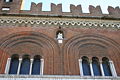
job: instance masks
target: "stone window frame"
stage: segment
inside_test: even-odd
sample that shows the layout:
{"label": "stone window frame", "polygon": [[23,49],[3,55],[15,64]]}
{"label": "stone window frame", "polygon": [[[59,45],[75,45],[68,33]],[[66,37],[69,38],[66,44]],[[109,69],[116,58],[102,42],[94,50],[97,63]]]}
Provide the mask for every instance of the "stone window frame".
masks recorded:
{"label": "stone window frame", "polygon": [[[11,59],[13,59],[11,57],[7,59],[7,61],[4,73],[7,75],[12,75],[10,74],[9,73],[11,63]],[[40,75],[43,75],[44,69],[44,59],[43,58],[40,59],[41,61],[40,65],[41,63],[40,68]],[[19,58],[19,62],[18,67],[17,74],[11,74],[14,75],[21,75],[20,72],[20,70],[23,58]],[[33,60],[35,59],[30,59],[30,70],[28,75],[33,75],[31,74],[32,72],[32,68]]]}
{"label": "stone window frame", "polygon": [[[110,68],[111,74],[112,72],[112,77],[117,77],[117,73],[113,62],[112,60],[109,60]],[[82,62],[82,58],[78,60],[79,64],[80,76],[85,76],[83,73]],[[106,76],[105,76],[103,68],[102,61],[98,61],[100,62],[100,65],[101,75],[102,73],[101,77],[108,77]],[[92,65],[92,61],[90,59],[90,66],[91,76],[94,76]]]}

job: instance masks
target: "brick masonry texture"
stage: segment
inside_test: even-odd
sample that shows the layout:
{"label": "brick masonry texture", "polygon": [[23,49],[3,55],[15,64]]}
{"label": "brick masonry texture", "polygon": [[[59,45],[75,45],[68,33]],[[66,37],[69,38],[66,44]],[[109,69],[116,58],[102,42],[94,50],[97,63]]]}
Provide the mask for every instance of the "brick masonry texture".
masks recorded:
{"label": "brick masonry texture", "polygon": [[[7,58],[12,56],[13,54],[17,54],[21,57],[26,54],[29,54],[32,59],[35,55],[41,55],[41,56],[44,60],[44,74],[47,75],[80,75],[79,67],[79,63],[78,60],[83,56],[87,56],[91,61],[93,56],[94,57],[98,57],[101,62],[103,57],[107,57],[114,62],[114,63],[118,76],[120,76],[120,68],[119,70],[120,64],[120,36],[120,32],[119,30],[100,28],[87,28],[80,26],[78,28],[78,25],[73,25],[76,27],[70,27],[71,25],[58,25],[50,24],[52,25],[41,24],[37,25],[33,23],[33,24],[27,23],[29,24],[20,23],[22,24],[16,23],[7,23],[5,22],[0,24],[0,74],[4,74],[5,67],[7,60]],[[6,18],[13,17],[22,17],[24,16],[28,21],[29,17],[27,16],[31,16],[31,18],[35,19],[39,15],[38,19],[39,18],[43,17],[42,18],[46,17],[51,20],[55,15],[59,20],[64,19],[64,17],[69,15],[69,17],[74,18],[78,17],[83,19],[87,19],[90,21],[95,17],[97,21],[106,20],[104,21],[108,20],[110,24],[112,22],[117,21],[119,26],[120,22],[119,20],[120,18],[120,10],[118,7],[114,8],[112,7],[108,7],[109,14],[102,14],[102,12],[99,5],[98,7],[91,6],[89,7],[90,13],[87,14],[83,13],[80,5],[76,6],[72,5],[70,6],[71,12],[68,13],[62,12],[62,6],[61,4],[55,5],[56,4],[51,4],[51,8],[52,7],[50,12],[45,12],[41,11],[42,7],[41,3],[38,4],[32,3],[30,11],[20,10],[22,0],[16,0],[12,3],[4,3],[3,0],[0,0],[0,9],[2,9],[2,7],[10,7],[10,11],[0,11],[0,18],[3,19],[3,17],[8,17]],[[63,31],[64,35],[63,43],[61,44],[58,43],[56,37],[56,32],[58,31]],[[42,16],[45,15],[47,16]]]}

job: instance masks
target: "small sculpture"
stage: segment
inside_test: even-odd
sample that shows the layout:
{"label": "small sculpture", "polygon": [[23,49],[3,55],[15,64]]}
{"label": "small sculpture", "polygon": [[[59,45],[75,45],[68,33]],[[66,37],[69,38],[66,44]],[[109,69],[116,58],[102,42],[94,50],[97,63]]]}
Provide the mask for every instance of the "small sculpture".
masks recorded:
{"label": "small sculpture", "polygon": [[57,35],[58,44],[59,43],[63,43],[63,33],[59,32]]}
{"label": "small sculpture", "polygon": [[57,36],[57,39],[63,39],[63,34],[59,32]]}

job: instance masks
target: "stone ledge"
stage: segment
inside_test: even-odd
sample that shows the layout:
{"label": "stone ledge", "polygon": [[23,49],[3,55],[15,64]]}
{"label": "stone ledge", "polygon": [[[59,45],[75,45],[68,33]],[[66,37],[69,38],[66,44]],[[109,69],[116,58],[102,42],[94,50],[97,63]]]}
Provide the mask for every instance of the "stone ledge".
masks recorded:
{"label": "stone ledge", "polygon": [[61,80],[86,80],[84,79],[91,80],[120,80],[120,77],[116,77],[106,76],[105,77],[99,76],[91,77],[93,76],[84,76],[70,75],[0,75],[0,80],[5,79],[9,80],[10,79],[11,80],[16,79],[20,79],[21,78],[23,80],[25,80],[23,78],[27,78],[28,80],[32,78],[33,80],[37,78],[40,79],[44,80],[48,79]]}

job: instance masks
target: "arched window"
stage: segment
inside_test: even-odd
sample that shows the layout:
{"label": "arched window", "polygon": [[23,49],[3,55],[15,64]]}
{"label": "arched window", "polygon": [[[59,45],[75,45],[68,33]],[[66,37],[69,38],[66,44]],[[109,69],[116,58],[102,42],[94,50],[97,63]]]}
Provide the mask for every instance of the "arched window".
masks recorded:
{"label": "arched window", "polygon": [[82,57],[82,65],[83,71],[83,75],[88,76],[92,75],[91,74],[90,69],[90,65],[88,61],[89,61],[87,57],[83,56],[85,57]]}
{"label": "arched window", "polygon": [[102,59],[102,63],[105,76],[112,76],[112,74],[110,68],[109,59],[105,57]]}
{"label": "arched window", "polygon": [[34,59],[32,69],[32,75],[39,75],[40,73],[41,60],[39,59],[41,59],[39,55],[35,56]]}
{"label": "arched window", "polygon": [[15,54],[15,55],[12,56],[11,59],[12,57],[10,65],[9,74],[17,74],[18,67],[19,63],[19,56]]}
{"label": "arched window", "polygon": [[99,61],[97,57],[93,57],[92,60],[92,64],[94,76],[101,76],[101,73]]}
{"label": "arched window", "polygon": [[29,74],[30,68],[30,59],[28,55],[25,55],[23,58],[20,70],[20,74]]}

